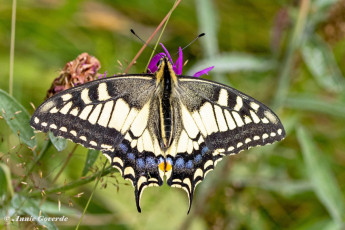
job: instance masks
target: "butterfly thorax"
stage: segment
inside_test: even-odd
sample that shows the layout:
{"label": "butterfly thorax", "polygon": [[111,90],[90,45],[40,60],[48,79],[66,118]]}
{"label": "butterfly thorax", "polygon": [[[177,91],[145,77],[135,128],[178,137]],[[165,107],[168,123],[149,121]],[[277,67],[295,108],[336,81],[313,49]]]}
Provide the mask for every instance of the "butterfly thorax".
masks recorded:
{"label": "butterfly thorax", "polygon": [[173,70],[171,64],[167,58],[162,58],[161,63],[156,74],[157,81],[159,90],[159,94],[160,100],[159,99],[160,117],[160,123],[161,129],[160,134],[162,138],[162,142],[161,144],[163,149],[165,150],[169,148],[171,144],[174,135],[174,122],[172,102],[172,94],[173,88],[175,83],[177,83],[177,79],[176,75]]}

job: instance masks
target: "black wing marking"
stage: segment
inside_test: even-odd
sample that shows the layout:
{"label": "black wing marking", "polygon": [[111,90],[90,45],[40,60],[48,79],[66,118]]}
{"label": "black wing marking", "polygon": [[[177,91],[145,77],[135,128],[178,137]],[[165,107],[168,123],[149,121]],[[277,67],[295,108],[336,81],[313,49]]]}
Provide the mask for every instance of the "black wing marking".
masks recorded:
{"label": "black wing marking", "polygon": [[[187,193],[189,197],[189,211],[191,206],[193,195],[196,185],[202,181],[207,173],[214,168],[217,163],[226,155],[235,154],[243,150],[256,146],[260,146],[273,143],[282,139],[285,137],[285,131],[278,117],[268,107],[254,99],[234,89],[224,85],[207,80],[188,77],[178,77],[179,83],[175,93],[177,99],[173,106],[177,108],[174,113],[176,125],[175,141],[169,150],[167,155],[172,165],[172,171],[170,176],[167,181],[169,186],[179,187],[183,188]],[[184,143],[186,147],[182,147],[181,143]]]}
{"label": "black wing marking", "polygon": [[159,115],[157,108],[152,108],[156,103],[152,98],[156,87],[153,75],[127,75],[93,81],[83,85],[66,90],[48,99],[37,108],[31,119],[32,128],[46,132],[50,131],[56,136],[60,136],[69,139],[86,147],[101,150],[108,158],[113,166],[118,168],[124,178],[130,180],[135,188],[137,208],[140,213],[140,198],[143,191],[147,186],[161,186],[163,182],[159,172],[158,165],[162,159],[162,152],[157,139],[157,123]]}

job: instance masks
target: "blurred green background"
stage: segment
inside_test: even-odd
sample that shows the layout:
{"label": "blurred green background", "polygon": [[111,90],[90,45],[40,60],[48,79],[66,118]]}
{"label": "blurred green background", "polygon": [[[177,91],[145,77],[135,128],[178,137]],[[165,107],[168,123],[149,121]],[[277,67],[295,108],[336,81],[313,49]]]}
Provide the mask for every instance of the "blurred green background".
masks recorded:
{"label": "blurred green background", "polygon": [[[345,229],[345,121],[345,80],[343,74],[345,70],[345,1],[325,0],[276,1],[232,0],[183,0],[173,13],[161,40],[171,53],[177,52],[179,46],[184,47],[200,33],[205,32],[205,36],[184,50],[184,58],[189,60],[183,74],[192,74],[211,65],[215,66],[207,78],[233,86],[270,106],[280,117],[287,131],[287,139],[273,145],[255,148],[230,157],[225,157],[197,188],[191,212],[187,216],[188,202],[184,190],[171,188],[166,185],[145,190],[141,201],[142,213],[137,213],[134,197],[134,189],[115,170],[103,177],[95,187],[94,179],[102,169],[106,158],[69,142],[67,148],[60,152],[52,145],[47,145],[47,135],[37,133],[35,140],[19,141],[16,129],[28,129],[28,114],[22,111],[19,126],[14,124],[8,116],[6,108],[19,109],[19,102],[31,115],[33,111],[30,102],[37,106],[42,103],[48,89],[66,63],[74,59],[82,52],[87,52],[100,60],[102,67],[99,72],[111,74],[121,73],[143,44],[128,31],[132,28],[146,41],[171,8],[174,1],[146,0],[114,1],[76,0],[26,0],[17,2],[14,59],[13,95],[18,104],[3,91],[9,92],[9,77],[12,1],[0,0],[0,89],[0,105],[5,109],[0,112],[0,228],[7,229],[74,229],[77,224],[90,196],[94,192],[80,229],[307,229]],[[47,216],[67,216],[68,222],[4,222],[4,216],[37,216],[41,213]],[[143,73],[151,52],[147,48],[128,73]],[[92,183],[82,184],[84,166],[93,166],[86,176],[91,176]],[[27,147],[37,141],[38,145],[32,150]],[[65,188],[68,183],[75,184],[70,188]],[[92,155],[97,159],[93,165]],[[125,66],[120,68],[118,60]],[[62,189],[52,190],[60,185]]]}

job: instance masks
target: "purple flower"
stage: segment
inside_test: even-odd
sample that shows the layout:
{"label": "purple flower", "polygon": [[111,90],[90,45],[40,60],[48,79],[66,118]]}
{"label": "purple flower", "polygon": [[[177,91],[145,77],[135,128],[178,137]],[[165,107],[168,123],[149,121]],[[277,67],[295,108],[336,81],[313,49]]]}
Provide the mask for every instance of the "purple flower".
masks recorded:
{"label": "purple flower", "polygon": [[210,66],[212,67],[209,67],[200,71],[199,71],[192,76],[197,77],[198,77],[204,74],[208,75],[208,72],[212,70],[214,67],[215,66]]}
{"label": "purple flower", "polygon": [[[99,79],[103,78],[103,74],[99,74],[98,80]],[[105,71],[104,76],[105,79],[106,77],[107,71]]]}
{"label": "purple flower", "polygon": [[[159,61],[163,56],[167,56],[170,61],[173,65],[173,70],[177,75],[181,75],[182,74],[183,60],[183,53],[181,47],[179,47],[179,55],[177,61],[174,63],[168,51],[161,42],[160,44],[164,50],[165,53],[160,53],[155,55],[151,60],[148,66],[148,68],[147,72],[149,73],[153,73],[157,71],[158,69],[157,64]],[[209,74],[207,73],[215,67],[213,66],[212,66],[197,72],[192,76],[197,77],[198,77],[204,74]]]}

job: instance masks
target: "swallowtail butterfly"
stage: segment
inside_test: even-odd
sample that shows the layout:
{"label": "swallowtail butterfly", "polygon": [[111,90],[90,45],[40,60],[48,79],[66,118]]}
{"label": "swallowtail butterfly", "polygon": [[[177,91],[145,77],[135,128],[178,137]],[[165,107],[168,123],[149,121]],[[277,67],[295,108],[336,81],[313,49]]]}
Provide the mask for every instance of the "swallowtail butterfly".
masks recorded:
{"label": "swallowtail butterfly", "polygon": [[282,140],[285,136],[284,128],[276,114],[263,104],[239,91],[225,85],[204,79],[174,74],[172,64],[167,57],[162,57],[157,71],[153,74],[141,74],[125,75],[97,80],[63,91],[51,97],[38,107],[31,119],[31,126],[37,130],[45,132],[51,131],[55,136],[59,136],[69,139],[86,147],[101,150],[109,160],[112,166],[116,167],[124,178],[133,183],[137,208],[141,213],[140,200],[143,190],[150,186],[162,186],[164,178],[169,186],[182,188],[187,192],[189,199],[189,211],[191,207],[194,191],[196,187],[224,156],[234,154],[254,146],[261,146]]}

